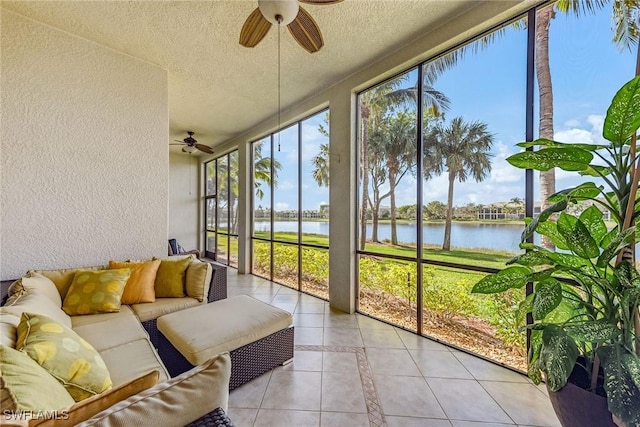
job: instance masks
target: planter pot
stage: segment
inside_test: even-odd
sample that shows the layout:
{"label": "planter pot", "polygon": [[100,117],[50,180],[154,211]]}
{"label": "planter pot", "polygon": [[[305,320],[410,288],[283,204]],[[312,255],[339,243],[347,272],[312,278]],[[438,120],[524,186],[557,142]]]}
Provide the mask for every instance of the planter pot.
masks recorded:
{"label": "planter pot", "polygon": [[584,427],[588,426],[609,427],[618,427],[612,420],[612,415],[608,409],[606,397],[588,391],[583,387],[575,384],[586,384],[586,379],[580,378],[579,369],[576,365],[567,383],[563,388],[556,392],[548,390],[550,399],[555,412],[559,420],[563,427]]}

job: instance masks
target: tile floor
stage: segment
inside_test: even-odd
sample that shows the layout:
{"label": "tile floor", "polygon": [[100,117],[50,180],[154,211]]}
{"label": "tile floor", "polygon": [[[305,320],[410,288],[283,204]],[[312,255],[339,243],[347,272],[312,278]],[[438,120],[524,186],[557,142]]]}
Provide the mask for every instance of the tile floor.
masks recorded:
{"label": "tile floor", "polygon": [[279,367],[240,387],[230,394],[228,414],[237,427],[307,427],[373,427],[377,426],[400,427],[486,427],[527,426],[554,427],[560,425],[542,387],[536,387],[526,377],[480,359],[359,314],[351,315],[333,311],[325,301],[250,275],[238,275],[235,269],[228,269],[228,296],[247,294],[293,313],[295,332],[295,357],[292,363]]}

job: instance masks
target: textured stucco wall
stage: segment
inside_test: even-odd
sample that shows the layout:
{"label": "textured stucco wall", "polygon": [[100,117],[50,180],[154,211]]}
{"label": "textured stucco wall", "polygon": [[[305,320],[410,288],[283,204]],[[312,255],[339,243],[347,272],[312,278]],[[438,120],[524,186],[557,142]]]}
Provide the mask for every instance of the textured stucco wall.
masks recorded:
{"label": "textured stucco wall", "polygon": [[198,212],[200,188],[198,186],[198,170],[201,166],[199,157],[175,153],[170,153],[169,160],[169,220],[168,224],[169,238],[176,238],[179,244],[187,250],[198,249],[203,249],[198,247],[200,223]]}
{"label": "textured stucco wall", "polygon": [[0,279],[19,277],[28,269],[73,267],[106,263],[110,259],[140,258],[166,253],[168,196],[168,76],[166,71],[118,52],[25,18],[1,8],[2,13],[0,95],[2,110],[0,129]]}

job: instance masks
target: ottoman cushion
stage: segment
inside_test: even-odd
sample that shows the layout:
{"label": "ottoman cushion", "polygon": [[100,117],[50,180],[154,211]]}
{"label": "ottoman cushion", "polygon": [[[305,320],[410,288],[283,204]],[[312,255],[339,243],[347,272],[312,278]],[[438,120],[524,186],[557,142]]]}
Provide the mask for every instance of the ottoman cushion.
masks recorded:
{"label": "ottoman cushion", "polygon": [[198,365],[222,352],[229,352],[245,345],[261,339],[288,327],[292,324],[292,317],[290,313],[246,295],[241,295],[199,306],[162,316],[158,319],[157,324],[159,330],[184,357],[193,365]]}

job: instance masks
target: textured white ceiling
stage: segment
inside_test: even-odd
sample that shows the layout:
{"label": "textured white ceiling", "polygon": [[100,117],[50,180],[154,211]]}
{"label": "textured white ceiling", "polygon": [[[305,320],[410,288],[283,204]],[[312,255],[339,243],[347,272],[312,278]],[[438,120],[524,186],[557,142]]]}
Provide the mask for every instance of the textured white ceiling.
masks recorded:
{"label": "textured white ceiling", "polygon": [[[227,140],[273,116],[277,110],[277,28],[273,28],[256,48],[244,48],[237,43],[244,19],[257,7],[257,0],[214,1],[2,1],[2,6],[18,13],[157,65],[169,71],[170,134],[172,139],[186,138],[186,130],[194,130],[199,142],[213,146]],[[286,30],[281,30],[281,49],[282,109],[319,92],[420,37],[458,15],[466,12],[478,4],[476,0],[346,0],[330,6],[303,5],[312,15],[322,30],[325,45],[321,51],[311,55],[299,47]]]}

